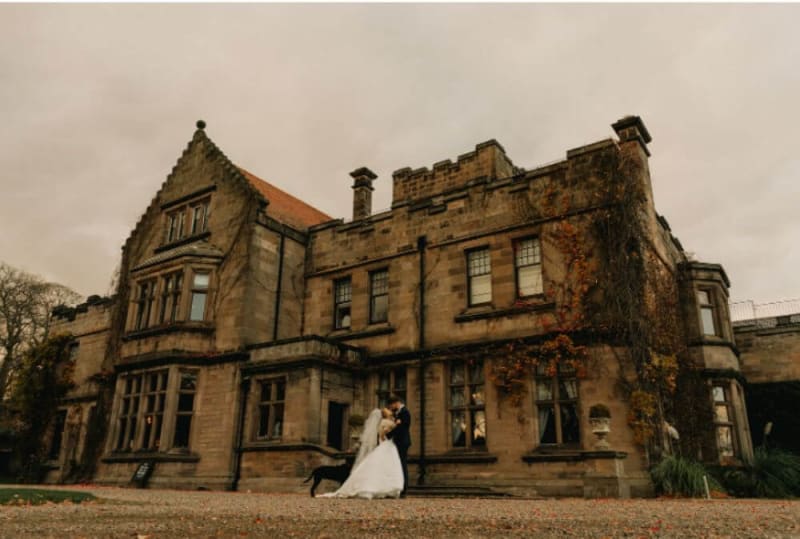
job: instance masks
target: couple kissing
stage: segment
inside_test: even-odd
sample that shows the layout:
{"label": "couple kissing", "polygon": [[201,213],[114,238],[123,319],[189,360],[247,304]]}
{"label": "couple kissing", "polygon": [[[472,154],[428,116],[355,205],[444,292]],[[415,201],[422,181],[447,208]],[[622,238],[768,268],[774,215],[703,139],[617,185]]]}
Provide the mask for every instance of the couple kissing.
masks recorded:
{"label": "couple kissing", "polygon": [[365,422],[358,452],[349,477],[336,492],[320,495],[320,497],[357,498],[391,498],[404,497],[408,484],[407,457],[408,449],[411,444],[410,431],[411,416],[400,397],[393,396],[389,399],[387,408],[373,410]]}

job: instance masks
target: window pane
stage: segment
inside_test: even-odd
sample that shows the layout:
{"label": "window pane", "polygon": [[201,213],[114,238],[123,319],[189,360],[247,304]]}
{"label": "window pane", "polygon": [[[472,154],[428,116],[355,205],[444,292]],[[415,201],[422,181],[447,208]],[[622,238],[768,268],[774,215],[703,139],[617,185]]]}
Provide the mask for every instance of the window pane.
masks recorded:
{"label": "window pane", "polygon": [[380,295],[372,298],[371,313],[371,322],[384,322],[388,320],[388,295]]}
{"label": "window pane", "polygon": [[474,361],[469,367],[469,375],[470,383],[477,384],[482,383],[484,379],[483,366],[483,361]]}
{"label": "window pane", "polygon": [[178,415],[176,419],[174,442],[173,446],[181,448],[187,448],[189,445],[189,441],[192,415]]}
{"label": "window pane", "polygon": [[451,365],[451,374],[450,383],[451,385],[462,384],[464,383],[464,364],[461,362],[453,362]]}
{"label": "window pane", "polygon": [[390,385],[390,375],[388,371],[380,372],[379,379],[379,389],[383,391],[389,391]]}
{"label": "window pane", "polygon": [[209,282],[209,274],[205,273],[195,273],[193,279],[193,288],[199,288],[203,289],[208,288]]}
{"label": "window pane", "polygon": [[395,379],[394,384],[394,389],[397,390],[406,389],[406,373],[405,368],[399,368],[394,370],[394,375]]}
{"label": "window pane", "polygon": [[715,405],[715,418],[717,422],[729,422],[730,420],[728,412],[728,406],[723,404],[721,405]]}
{"label": "window pane", "polygon": [[538,408],[538,425],[541,444],[553,444],[557,443],[554,409],[552,406],[540,406]]}
{"label": "window pane", "polygon": [[551,379],[540,379],[536,381],[537,392],[536,390],[536,396],[537,400],[542,401],[549,401],[553,400],[553,383]]}
{"label": "window pane", "polygon": [[451,429],[451,438],[453,447],[466,447],[466,417],[464,411],[452,412]]}
{"label": "window pane", "polygon": [[191,307],[190,320],[195,321],[201,321],[204,319],[204,315],[206,299],[207,293],[198,293],[196,292],[192,294],[192,302]]}
{"label": "window pane", "polygon": [[701,311],[701,317],[702,327],[704,335],[716,335],[715,326],[714,328],[713,312],[712,308],[708,307],[702,307],[700,313]]}
{"label": "window pane", "polygon": [[371,285],[372,295],[379,295],[384,294],[388,292],[388,271],[379,271],[371,274]]}
{"label": "window pane", "polygon": [[559,399],[564,400],[568,399],[573,400],[577,398],[577,379],[559,379]]}
{"label": "window pane", "polygon": [[710,300],[708,291],[704,291],[700,290],[702,291],[697,291],[697,300],[700,305],[706,305],[710,304]]}
{"label": "window pane", "polygon": [[278,404],[273,406],[274,417],[273,421],[273,425],[271,437],[274,438],[278,438],[282,436],[283,410],[283,404]]}
{"label": "window pane", "polygon": [[517,242],[515,254],[515,263],[517,267],[540,263],[540,256],[539,241],[535,239],[528,239]]}
{"label": "window pane", "polygon": [[194,393],[181,393],[179,396],[178,411],[183,412],[191,412],[193,409]]}
{"label": "window pane", "polygon": [[518,292],[520,296],[529,296],[543,293],[541,265],[533,265],[521,267],[518,270]]}
{"label": "window pane", "polygon": [[486,413],[482,410],[472,411],[472,423],[473,429],[472,436],[472,445],[477,446],[486,446]]}
{"label": "window pane", "polygon": [[349,303],[337,306],[336,311],[336,321],[335,328],[340,329],[348,328],[351,326],[350,305]]}
{"label": "window pane", "polygon": [[276,400],[281,401],[285,400],[285,382],[282,380],[280,380],[276,382]]}
{"label": "window pane", "polygon": [[480,275],[489,274],[491,270],[489,251],[488,249],[483,249],[468,253],[468,275],[472,277]]}
{"label": "window pane", "polygon": [[731,427],[727,426],[722,426],[717,428],[717,442],[720,456],[730,457],[734,457],[734,452]]}
{"label": "window pane", "polygon": [[580,441],[579,430],[579,423],[577,411],[574,404],[560,404],[561,416],[562,443],[577,443]]}
{"label": "window pane", "polygon": [[471,278],[470,289],[470,304],[472,305],[491,302],[491,274],[486,274],[484,275],[476,276]]}
{"label": "window pane", "polygon": [[724,402],[726,401],[724,388],[721,386],[714,386],[712,392],[713,390],[713,400],[716,402]]}
{"label": "window pane", "polygon": [[181,374],[180,390],[185,391],[194,391],[196,388],[196,381],[197,375],[193,373],[185,372]]}
{"label": "window pane", "polygon": [[464,395],[464,387],[451,387],[450,392],[450,407],[459,407],[464,406],[465,402]]}
{"label": "window pane", "polygon": [[260,415],[259,413],[259,422],[258,437],[262,438],[268,436],[269,423],[270,407],[269,405],[259,406]]}
{"label": "window pane", "polygon": [[470,393],[470,401],[471,405],[476,406],[483,406],[485,402],[484,399],[484,385],[478,385],[476,386],[471,386]]}
{"label": "window pane", "polygon": [[338,281],[336,281],[335,286],[335,302],[338,303],[349,302],[351,299],[351,282],[349,278]]}
{"label": "window pane", "polygon": [[271,382],[266,382],[261,384],[261,395],[260,399],[262,402],[271,400],[271,390],[272,386]]}

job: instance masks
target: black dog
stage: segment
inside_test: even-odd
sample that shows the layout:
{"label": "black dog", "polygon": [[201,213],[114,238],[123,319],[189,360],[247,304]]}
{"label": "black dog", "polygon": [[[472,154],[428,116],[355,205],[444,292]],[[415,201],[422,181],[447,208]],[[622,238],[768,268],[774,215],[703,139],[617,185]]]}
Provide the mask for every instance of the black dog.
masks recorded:
{"label": "black dog", "polygon": [[313,483],[310,490],[311,497],[315,497],[315,490],[319,484],[324,479],[328,479],[337,482],[341,484],[349,477],[352,466],[352,462],[345,462],[344,464],[333,466],[320,466],[314,469],[304,483],[308,482],[313,478]]}

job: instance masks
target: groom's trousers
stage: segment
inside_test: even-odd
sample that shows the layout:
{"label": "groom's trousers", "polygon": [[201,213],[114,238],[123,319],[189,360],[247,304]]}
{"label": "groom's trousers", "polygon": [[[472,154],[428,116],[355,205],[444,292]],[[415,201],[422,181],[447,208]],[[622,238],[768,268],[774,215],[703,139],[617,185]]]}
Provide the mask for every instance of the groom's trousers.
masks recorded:
{"label": "groom's trousers", "polygon": [[403,489],[402,493],[405,494],[407,490],[409,483],[408,478],[408,474],[407,457],[409,446],[398,447],[397,447],[402,466],[404,481]]}

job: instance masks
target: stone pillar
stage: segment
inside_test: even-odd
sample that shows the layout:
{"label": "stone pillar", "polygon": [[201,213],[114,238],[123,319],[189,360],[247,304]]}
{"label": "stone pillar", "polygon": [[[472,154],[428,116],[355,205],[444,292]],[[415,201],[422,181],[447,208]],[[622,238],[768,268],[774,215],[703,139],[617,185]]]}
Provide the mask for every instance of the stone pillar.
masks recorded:
{"label": "stone pillar", "polygon": [[349,174],[354,178],[354,183],[352,187],[354,191],[353,206],[353,220],[359,220],[370,216],[372,210],[371,206],[372,202],[371,198],[373,189],[372,182],[378,176],[366,167],[360,167]]}

